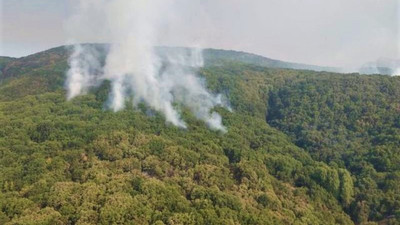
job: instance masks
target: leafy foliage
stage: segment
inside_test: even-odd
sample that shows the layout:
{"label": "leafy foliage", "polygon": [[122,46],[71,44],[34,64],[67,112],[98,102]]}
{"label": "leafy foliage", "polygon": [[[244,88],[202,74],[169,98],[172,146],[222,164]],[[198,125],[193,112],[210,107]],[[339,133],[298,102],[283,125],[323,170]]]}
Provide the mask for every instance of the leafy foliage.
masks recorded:
{"label": "leafy foliage", "polygon": [[59,48],[11,62],[3,68],[9,68],[2,78],[0,91],[0,224],[346,224],[376,222],[395,224],[400,220],[399,206],[398,135],[399,123],[398,110],[399,79],[375,76],[343,75],[268,68],[232,61],[206,67],[200,73],[207,81],[210,90],[225,94],[229,99],[234,112],[219,108],[214,109],[221,114],[229,133],[223,134],[209,130],[203,122],[196,120],[189,110],[181,108],[189,129],[182,130],[164,122],[163,116],[157,113],[148,114],[149,110],[144,104],[137,109],[130,108],[114,114],[103,107],[109,86],[105,84],[86,95],[67,102],[62,85],[67,59],[65,50]]}
{"label": "leafy foliage", "polygon": [[[399,152],[400,140],[400,130],[398,124],[400,117],[400,79],[391,77],[377,76],[337,75],[333,78],[326,75],[301,77],[297,82],[286,83],[280,90],[272,91],[270,95],[267,119],[270,124],[290,135],[296,145],[309,151],[314,159],[347,168],[356,178],[355,200],[349,205],[351,201],[344,200],[349,207],[347,211],[359,222],[364,222],[369,219],[374,220],[383,220],[396,214],[396,209],[400,208],[400,180],[396,177],[400,170],[400,156]],[[360,213],[366,212],[367,216],[360,218]]]}

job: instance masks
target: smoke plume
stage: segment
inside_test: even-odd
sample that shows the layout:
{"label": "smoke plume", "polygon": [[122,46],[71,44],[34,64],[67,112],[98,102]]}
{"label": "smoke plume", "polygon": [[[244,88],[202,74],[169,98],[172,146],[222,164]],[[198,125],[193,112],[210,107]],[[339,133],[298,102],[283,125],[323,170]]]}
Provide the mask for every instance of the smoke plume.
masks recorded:
{"label": "smoke plume", "polygon": [[[211,129],[225,131],[221,117],[218,113],[212,111],[215,106],[224,105],[221,96],[215,95],[207,91],[203,81],[195,75],[196,69],[203,66],[203,59],[201,49],[197,48],[185,49],[164,49],[161,55],[155,47],[163,37],[163,33],[179,14],[174,10],[177,4],[176,0],[79,0],[76,14],[67,22],[67,26],[74,29],[72,39],[81,39],[94,31],[97,36],[97,41],[108,41],[110,45],[106,52],[104,63],[100,58],[101,53],[90,45],[75,45],[69,61],[70,68],[67,74],[66,86],[68,99],[84,94],[92,87],[97,86],[104,80],[109,80],[111,84],[111,91],[109,95],[108,105],[111,110],[116,111],[122,110],[128,104],[136,104],[143,102],[153,109],[163,113],[167,121],[179,127],[186,128],[186,124],[182,119],[176,105],[182,105],[190,109],[197,118],[203,120]],[[175,35],[185,35],[183,32]]]}
{"label": "smoke plume", "polygon": [[399,71],[400,65],[400,60],[393,59],[387,58],[379,58],[378,60],[364,64],[363,66],[359,68],[358,72],[362,74],[378,74],[385,75],[396,76],[400,75],[400,69]]}

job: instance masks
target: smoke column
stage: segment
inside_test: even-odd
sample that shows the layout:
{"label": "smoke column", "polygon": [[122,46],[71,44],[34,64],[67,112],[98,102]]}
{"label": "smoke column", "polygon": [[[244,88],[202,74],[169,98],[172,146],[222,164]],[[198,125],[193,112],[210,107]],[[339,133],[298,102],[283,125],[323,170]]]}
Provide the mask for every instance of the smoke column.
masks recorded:
{"label": "smoke column", "polygon": [[161,57],[154,47],[162,36],[162,31],[168,28],[169,22],[173,21],[171,14],[175,17],[179,14],[175,10],[177,0],[79,0],[76,14],[67,22],[67,26],[73,27],[75,34],[70,38],[78,39],[93,31],[98,36],[98,40],[107,40],[110,44],[104,63],[99,60],[99,52],[87,45],[75,45],[69,61],[70,68],[67,74],[66,88],[68,100],[85,93],[91,87],[96,86],[105,80],[111,81],[111,90],[109,97],[108,106],[115,112],[124,109],[128,99],[133,99],[132,104],[136,105],[140,102],[144,102],[150,107],[164,114],[167,121],[179,127],[186,128],[186,125],[173,103],[178,103],[189,108],[197,118],[206,122],[210,129],[226,131],[221,121],[221,116],[211,110],[218,105],[223,105],[220,96],[216,96],[207,91],[201,79],[197,77],[193,71],[203,65],[203,57],[200,49],[177,49],[165,54]]}

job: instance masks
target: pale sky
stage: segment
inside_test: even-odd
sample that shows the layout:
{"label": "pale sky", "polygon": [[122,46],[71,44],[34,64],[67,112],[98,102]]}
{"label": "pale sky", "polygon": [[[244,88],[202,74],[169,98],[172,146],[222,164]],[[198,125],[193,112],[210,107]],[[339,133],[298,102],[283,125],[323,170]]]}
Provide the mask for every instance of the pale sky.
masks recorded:
{"label": "pale sky", "polygon": [[[281,60],[325,66],[350,67],[356,67],[379,58],[387,58],[400,59],[400,52],[399,48],[400,40],[399,32],[400,24],[400,0],[246,0],[186,0],[182,2],[180,11],[185,20],[177,21],[166,31],[165,39],[160,42],[161,45],[185,46],[195,42],[204,47],[208,47],[239,50],[258,54],[268,57]],[[74,0],[0,0],[0,55],[11,56],[23,56],[68,43],[70,39],[65,28],[66,21],[74,12]],[[87,42],[99,40],[95,36],[89,37],[85,36],[82,40]]]}

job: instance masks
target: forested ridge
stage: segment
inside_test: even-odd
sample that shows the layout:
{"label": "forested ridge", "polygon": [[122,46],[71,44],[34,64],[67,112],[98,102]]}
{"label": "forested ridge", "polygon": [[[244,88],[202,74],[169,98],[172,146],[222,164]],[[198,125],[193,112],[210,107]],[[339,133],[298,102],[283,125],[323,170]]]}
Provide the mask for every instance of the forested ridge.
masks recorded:
{"label": "forested ridge", "polygon": [[233,111],[222,108],[214,108],[221,114],[228,133],[210,131],[205,124],[194,117],[188,109],[180,108],[189,128],[181,129],[165,123],[163,116],[142,104],[138,108],[128,107],[117,114],[106,109],[105,104],[109,90],[108,82],[71,101],[66,101],[64,88],[65,72],[67,68],[68,49],[58,48],[19,59],[0,58],[0,224],[400,224],[400,78],[376,75],[341,74],[266,67],[256,61],[240,60],[239,53],[225,57],[230,52],[210,51],[206,54],[206,65],[198,74],[206,79],[208,88],[227,97]]}

